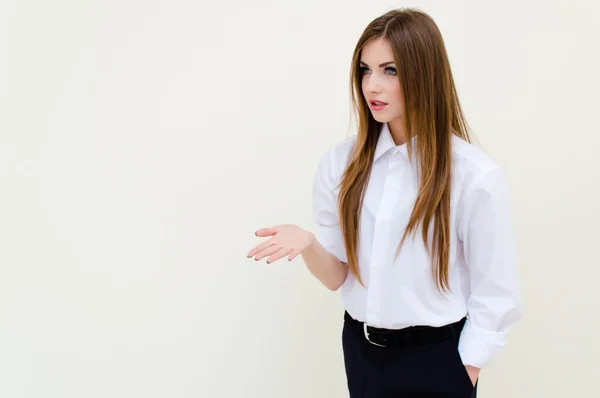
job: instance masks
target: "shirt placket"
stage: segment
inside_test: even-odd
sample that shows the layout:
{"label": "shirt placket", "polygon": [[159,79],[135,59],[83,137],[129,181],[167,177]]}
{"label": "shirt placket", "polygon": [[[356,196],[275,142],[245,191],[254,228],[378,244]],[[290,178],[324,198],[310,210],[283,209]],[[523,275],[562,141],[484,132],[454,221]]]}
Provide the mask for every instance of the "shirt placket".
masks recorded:
{"label": "shirt placket", "polygon": [[373,235],[371,254],[369,265],[369,283],[367,297],[366,320],[368,324],[380,324],[382,320],[381,305],[385,289],[385,278],[386,260],[391,223],[392,212],[398,200],[398,190],[400,182],[399,180],[400,154],[392,150],[388,163],[382,192],[380,205],[376,217]]}

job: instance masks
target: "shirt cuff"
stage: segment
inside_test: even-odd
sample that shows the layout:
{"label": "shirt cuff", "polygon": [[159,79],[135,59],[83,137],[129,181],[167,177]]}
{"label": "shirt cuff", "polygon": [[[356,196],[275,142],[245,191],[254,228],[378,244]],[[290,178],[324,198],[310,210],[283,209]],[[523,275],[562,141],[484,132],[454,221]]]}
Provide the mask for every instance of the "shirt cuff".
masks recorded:
{"label": "shirt cuff", "polygon": [[505,345],[506,332],[495,332],[475,326],[468,317],[460,335],[458,350],[464,365],[471,365],[480,369],[493,359]]}
{"label": "shirt cuff", "polygon": [[315,224],[315,237],[319,242],[328,252],[332,254],[342,262],[348,262],[345,250],[345,246],[341,232],[341,229],[339,224],[331,226],[327,226],[319,224]]}

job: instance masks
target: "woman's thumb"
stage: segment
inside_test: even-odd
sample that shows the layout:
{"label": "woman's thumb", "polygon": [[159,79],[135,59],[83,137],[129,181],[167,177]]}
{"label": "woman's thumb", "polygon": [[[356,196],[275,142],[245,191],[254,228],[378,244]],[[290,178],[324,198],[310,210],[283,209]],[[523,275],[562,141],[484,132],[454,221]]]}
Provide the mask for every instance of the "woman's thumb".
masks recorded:
{"label": "woman's thumb", "polygon": [[262,228],[258,230],[255,233],[256,236],[260,236],[261,237],[274,235],[276,232],[274,228]]}

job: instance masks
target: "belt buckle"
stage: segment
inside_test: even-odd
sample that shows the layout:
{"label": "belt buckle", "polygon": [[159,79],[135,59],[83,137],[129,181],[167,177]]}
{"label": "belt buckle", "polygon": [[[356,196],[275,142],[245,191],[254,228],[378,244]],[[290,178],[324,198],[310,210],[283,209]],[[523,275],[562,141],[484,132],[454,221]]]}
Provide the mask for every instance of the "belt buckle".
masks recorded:
{"label": "belt buckle", "polygon": [[382,347],[387,347],[386,345],[382,345],[374,342],[370,340],[369,335],[367,328],[368,326],[366,322],[364,323],[363,324],[363,328],[365,337],[371,344]]}

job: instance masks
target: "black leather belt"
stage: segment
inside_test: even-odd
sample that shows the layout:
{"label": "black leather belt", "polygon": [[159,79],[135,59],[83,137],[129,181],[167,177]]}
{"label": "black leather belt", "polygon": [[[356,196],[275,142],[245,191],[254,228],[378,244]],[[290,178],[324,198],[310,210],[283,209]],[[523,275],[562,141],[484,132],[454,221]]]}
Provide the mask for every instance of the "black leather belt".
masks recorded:
{"label": "black leather belt", "polygon": [[431,343],[450,339],[454,339],[457,344],[466,319],[466,316],[454,323],[439,327],[425,326],[413,326],[401,329],[387,329],[370,326],[351,317],[346,310],[343,319],[352,327],[357,329],[371,344],[383,347],[406,347]]}

